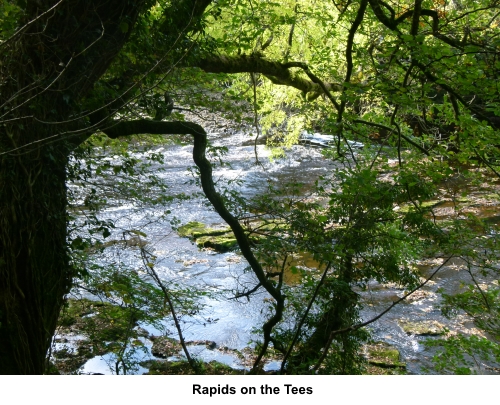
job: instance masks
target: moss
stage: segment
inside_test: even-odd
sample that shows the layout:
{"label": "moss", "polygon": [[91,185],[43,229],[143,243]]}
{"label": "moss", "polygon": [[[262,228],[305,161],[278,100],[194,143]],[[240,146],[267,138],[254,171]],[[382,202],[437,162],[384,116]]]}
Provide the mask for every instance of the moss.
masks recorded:
{"label": "moss", "polygon": [[[229,227],[219,228],[216,229],[207,227],[206,225],[200,222],[192,221],[178,228],[178,234],[182,237],[187,237],[195,241],[199,248],[211,248],[219,252],[226,252],[238,248],[238,243],[233,233]],[[253,227],[258,232],[249,234],[249,238],[253,243],[257,243],[267,236],[260,233],[270,233],[285,230],[288,226],[287,224],[278,222],[272,222],[270,223],[254,223]]]}
{"label": "moss", "polygon": [[177,229],[178,234],[182,237],[193,237],[193,233],[195,232],[202,231],[206,229],[206,225],[200,222],[193,221],[186,224],[182,226]]}
{"label": "moss", "polygon": [[417,322],[407,321],[401,321],[400,325],[404,332],[411,334],[425,336],[435,336],[444,334],[446,330],[445,331],[445,326],[436,321],[421,321]]}
{"label": "moss", "polygon": [[180,236],[185,237],[189,237],[195,239],[206,236],[217,236],[221,235],[232,234],[231,228],[225,227],[220,229],[208,228],[204,223],[193,221],[195,222],[190,222],[178,228],[178,232]]}
{"label": "moss", "polygon": [[226,252],[234,249],[238,247],[236,239],[232,233],[231,234],[217,235],[209,235],[197,238],[196,243],[199,248],[211,248],[219,252]]}
{"label": "moss", "polygon": [[378,342],[378,343],[367,345],[365,349],[367,353],[368,363],[371,365],[384,368],[405,368],[406,364],[400,361],[400,354],[398,350],[392,346],[384,342]]}
{"label": "moss", "polygon": [[229,227],[218,229],[209,228],[204,224],[200,222],[190,222],[178,228],[179,235],[183,237],[188,237],[196,242],[197,246],[200,248],[211,248],[220,252],[226,252],[231,250],[237,248],[237,241]]}
{"label": "moss", "polygon": [[486,194],[485,197],[486,198],[489,200],[500,200],[500,195],[496,193],[491,193],[493,194]]}

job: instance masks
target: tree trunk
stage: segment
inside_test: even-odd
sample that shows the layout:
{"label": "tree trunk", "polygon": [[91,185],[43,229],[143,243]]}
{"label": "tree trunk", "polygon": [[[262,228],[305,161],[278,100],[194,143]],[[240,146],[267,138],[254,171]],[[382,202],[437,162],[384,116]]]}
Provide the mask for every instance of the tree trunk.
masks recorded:
{"label": "tree trunk", "polygon": [[[351,285],[353,274],[353,258],[348,253],[341,264],[336,278],[325,282],[322,293],[330,298],[328,304],[315,324],[314,329],[310,336],[298,347],[298,349],[290,358],[287,365],[287,371],[294,373],[305,373],[309,372],[311,366],[316,365],[317,361],[321,358],[324,350],[328,350],[332,343],[332,333],[336,331],[353,325],[357,320],[358,313],[356,308],[359,298],[357,294],[352,290]],[[350,345],[348,333],[343,333],[334,338],[342,347],[342,351],[339,355],[340,361],[337,367],[337,372],[341,374],[345,374],[345,370],[350,369],[352,365],[348,364],[350,360]]]}
{"label": "tree trunk", "polygon": [[[133,28],[142,12],[152,5],[150,1],[94,0],[28,0],[19,4],[23,10],[21,20],[15,22],[20,28],[11,38],[1,41],[0,87],[0,374],[38,374],[44,372],[44,363],[64,297],[71,285],[72,273],[66,245],[66,166],[70,150],[91,133],[88,115],[94,112],[108,113],[107,108],[114,97],[122,98],[122,94],[102,95],[106,84],[96,85],[132,35]],[[211,0],[178,0],[166,9],[161,30],[171,43],[177,42],[181,36],[199,28],[198,21]],[[145,71],[137,71],[137,77],[142,77]],[[115,70],[118,76],[126,67]]]}
{"label": "tree trunk", "polygon": [[68,258],[66,244],[66,203],[65,166],[67,159],[65,153],[58,152],[56,148],[49,146],[27,154],[3,155],[0,159],[0,344],[0,374],[40,374],[44,372],[46,356],[56,324],[64,296],[68,291],[71,283],[72,273]]}
{"label": "tree trunk", "polygon": [[146,1],[125,2],[118,0],[103,2],[96,0],[41,1],[27,1],[18,33],[1,45],[2,61],[0,65],[0,104],[3,108],[0,117],[0,374],[42,374],[45,369],[45,359],[64,298],[71,285],[72,273],[66,243],[66,166],[70,149],[85,137],[86,119],[80,110],[90,108],[84,104],[87,96],[92,106],[100,99],[92,94],[96,82],[104,73],[130,36],[131,29],[124,29],[133,25]]}

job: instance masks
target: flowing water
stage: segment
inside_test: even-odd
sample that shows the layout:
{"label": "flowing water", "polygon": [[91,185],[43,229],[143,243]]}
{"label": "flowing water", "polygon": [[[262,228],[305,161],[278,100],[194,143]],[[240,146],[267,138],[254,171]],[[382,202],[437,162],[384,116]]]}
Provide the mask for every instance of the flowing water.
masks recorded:
{"label": "flowing water", "polygon": [[[230,298],[245,285],[255,285],[254,275],[246,270],[247,264],[239,252],[218,253],[208,250],[200,250],[190,240],[181,237],[173,230],[169,220],[162,219],[163,209],[153,208],[139,210],[132,204],[122,204],[118,201],[102,213],[102,218],[115,221],[116,229],[109,239],[121,240],[125,230],[139,230],[146,235],[147,249],[157,257],[155,269],[165,282],[174,282],[210,291],[215,296],[204,299],[205,309],[193,317],[182,316],[184,338],[189,341],[214,341],[218,347],[214,351],[203,345],[191,346],[192,353],[206,361],[214,359],[238,368],[244,367],[239,358],[218,348],[243,349],[257,336],[252,334],[253,329],[262,325],[265,318],[263,311],[268,296],[262,292],[249,300]],[[269,160],[269,151],[262,145],[256,146],[261,165],[256,165],[254,147],[246,133],[211,133],[210,138],[215,146],[227,146],[228,152],[224,159],[231,167],[218,168],[214,173],[214,178],[220,180],[239,180],[238,189],[244,197],[253,197],[265,191],[270,183],[277,185],[293,181],[311,184],[321,175],[333,169],[332,162],[323,157],[319,148],[307,145],[297,145],[290,148],[282,158]],[[422,366],[429,366],[432,353],[424,348],[422,340],[428,338],[405,333],[399,324],[402,319],[414,321],[422,320],[437,321],[452,330],[474,327],[463,317],[450,321],[442,316],[437,306],[439,298],[435,291],[441,286],[450,291],[458,291],[463,273],[459,271],[461,263],[451,263],[423,288],[418,298],[399,305],[379,320],[370,325],[374,338],[390,343],[400,350],[401,360],[407,362],[408,373],[422,373]],[[164,154],[164,171],[159,174],[169,186],[172,193],[183,193],[194,196],[202,190],[190,182],[192,178],[188,169],[193,166],[191,145],[174,145],[157,148],[155,152]],[[191,221],[200,221],[212,227],[224,226],[223,221],[206,202],[204,198],[199,196],[174,204],[169,208],[182,225]],[[364,304],[362,316],[365,320],[373,318],[405,292],[396,286],[383,285],[373,282],[361,293]],[[103,263],[124,263],[134,269],[142,266],[139,249],[122,249],[118,244],[105,250],[99,260]],[[113,373],[112,358],[104,356],[92,359],[83,366],[82,372]],[[428,276],[439,263],[421,266],[422,277]],[[174,325],[168,324],[169,336],[176,337]],[[267,369],[279,368],[279,362],[267,364]],[[150,326],[147,331],[152,334],[160,334]],[[151,347],[151,341],[144,339],[146,347]],[[146,371],[141,367],[137,373]]]}

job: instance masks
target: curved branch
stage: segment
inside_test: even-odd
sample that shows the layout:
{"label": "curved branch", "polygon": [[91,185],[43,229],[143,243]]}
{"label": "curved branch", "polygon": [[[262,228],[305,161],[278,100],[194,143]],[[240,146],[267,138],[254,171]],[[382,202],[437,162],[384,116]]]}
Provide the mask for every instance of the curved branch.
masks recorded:
{"label": "curved branch", "polygon": [[[319,86],[323,92],[332,103],[337,110],[337,112],[340,108],[340,106],[331,93],[331,86],[332,85],[325,83],[312,73],[307,65],[303,63],[293,63],[298,67],[304,70],[304,71],[311,80],[311,81]],[[342,91],[342,86],[336,85],[335,91]],[[320,95],[320,93],[316,93],[317,95],[316,97]],[[308,100],[313,100],[310,96]]]}
{"label": "curved branch", "polygon": [[165,122],[142,119],[141,120],[110,122],[107,128],[101,130],[111,138],[126,136],[143,133],[156,134],[179,134],[192,135],[194,139],[193,157],[195,164],[199,167],[202,189],[216,211],[230,227],[234,234],[243,255],[250,265],[259,282],[276,301],[274,315],[263,324],[264,344],[254,364],[255,370],[266,351],[271,338],[271,333],[274,327],[282,318],[285,298],[282,294],[279,287],[275,287],[274,282],[268,279],[264,270],[252,251],[250,242],[243,228],[236,217],[231,214],[226,207],[222,198],[215,188],[212,175],[212,166],[206,157],[207,139],[207,134],[203,127],[196,123],[177,121]]}
{"label": "curved branch", "polygon": [[418,61],[414,61],[415,66],[417,66],[428,80],[433,83],[440,86],[449,93],[451,97],[450,97],[455,114],[459,111],[457,110],[458,106],[457,101],[458,101],[471,113],[478,116],[485,121],[493,128],[497,127],[496,126],[491,117],[487,116],[483,111],[476,107],[472,104],[467,102],[451,85],[447,84],[444,80],[437,77],[424,65]]}
{"label": "curved branch", "polygon": [[[439,16],[437,10],[425,9],[419,9],[418,5],[422,2],[416,2],[417,6],[416,9],[412,9],[405,12],[395,19],[394,10],[382,0],[369,0],[370,5],[375,15],[379,21],[392,31],[400,32],[398,26],[408,18],[415,17],[412,23],[412,31],[415,31],[416,24],[418,21],[417,15],[427,16],[432,18],[432,35],[451,46],[459,49],[463,49],[463,44],[459,41],[449,37],[439,32]],[[391,17],[387,16],[381,8],[383,7],[390,11]]]}

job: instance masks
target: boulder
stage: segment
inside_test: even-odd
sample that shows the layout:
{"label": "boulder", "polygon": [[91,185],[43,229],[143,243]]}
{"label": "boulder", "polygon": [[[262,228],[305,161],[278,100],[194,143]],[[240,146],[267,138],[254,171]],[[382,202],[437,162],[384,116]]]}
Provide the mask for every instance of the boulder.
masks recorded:
{"label": "boulder", "polygon": [[436,321],[402,321],[399,323],[404,332],[410,335],[410,334],[424,336],[434,336],[441,335],[445,333],[445,326]]}
{"label": "boulder", "polygon": [[406,364],[400,361],[400,353],[396,348],[385,342],[375,342],[377,343],[366,345],[365,347],[365,351],[368,363],[374,366],[384,368],[406,368]]}
{"label": "boulder", "polygon": [[237,240],[229,227],[219,229],[209,228],[204,224],[200,222],[192,221],[178,228],[178,234],[183,237],[187,237],[195,241],[195,242],[199,248],[210,248],[220,252],[226,252],[238,247]]}
{"label": "boulder", "polygon": [[178,354],[182,349],[182,347],[179,342],[175,339],[164,336],[160,336],[153,339],[153,345],[151,351],[152,355],[156,357],[163,358],[167,358]]}

